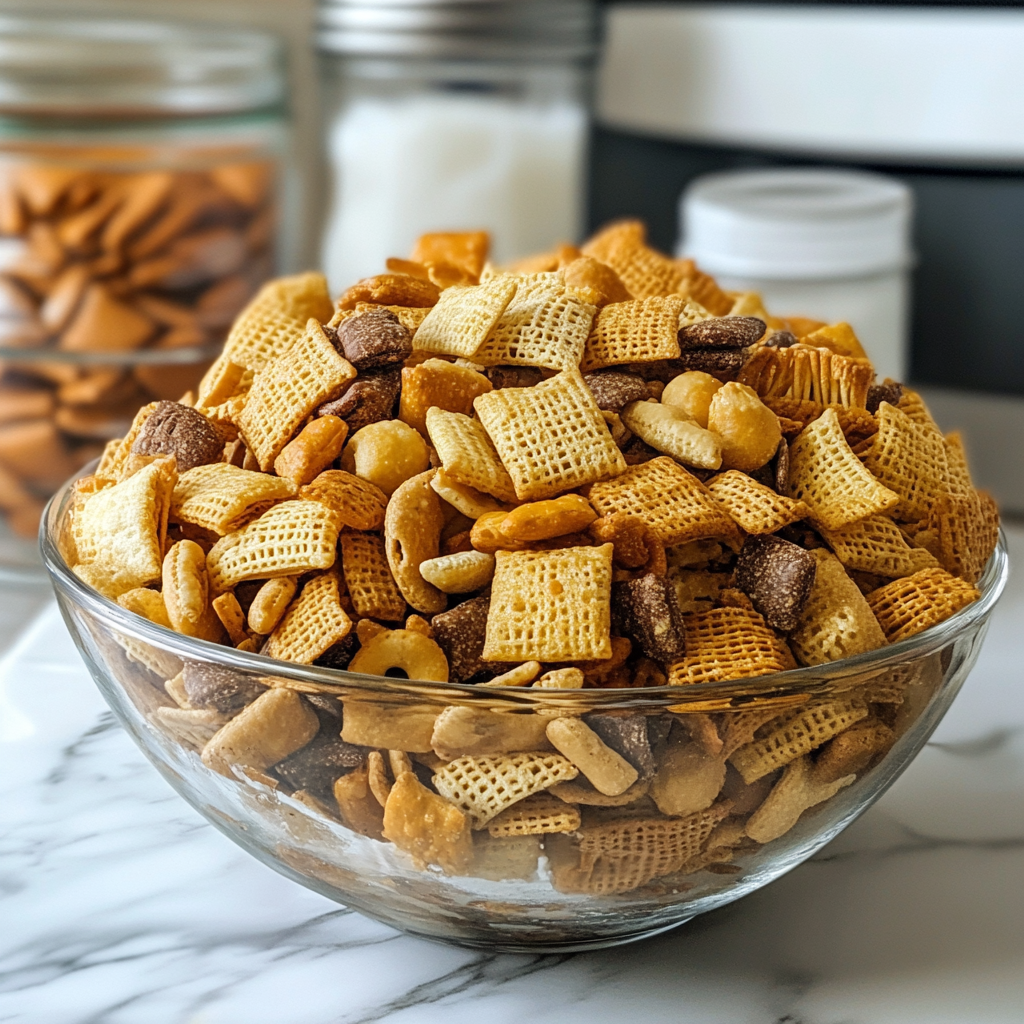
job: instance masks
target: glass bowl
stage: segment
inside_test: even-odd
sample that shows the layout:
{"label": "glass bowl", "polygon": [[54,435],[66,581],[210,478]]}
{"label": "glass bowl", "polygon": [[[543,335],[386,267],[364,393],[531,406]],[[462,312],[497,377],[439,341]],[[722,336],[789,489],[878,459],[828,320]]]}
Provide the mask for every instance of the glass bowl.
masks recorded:
{"label": "glass bowl", "polygon": [[[78,581],[63,557],[68,486],[51,499],[41,530],[41,548],[63,616],[102,694],[126,730],[171,785],[217,828],[268,866],[329,898],[410,933],[473,947],[529,952],[582,950],[628,942],[659,933],[761,888],[813,855],[876,801],[913,760],[944,715],[973,666],[1009,568],[1002,537],[978,585],[981,598],[940,625],[880,650],[832,664],[725,683],[639,689],[540,690],[418,682],[287,663],[179,635],[124,610]],[[292,789],[280,764],[259,770],[235,767],[228,778],[205,767],[199,752],[215,726],[183,728],[166,685],[188,664],[213,666],[238,685],[289,689],[320,710],[321,734],[337,727],[341,706],[352,721],[427,722],[446,708],[461,708],[486,717],[491,714],[552,718],[596,714],[628,721],[644,717],[645,733],[659,757],[659,778],[670,750],[712,758],[715,740],[753,733],[752,724],[775,716],[756,736],[791,717],[788,738],[850,708],[865,708],[890,730],[888,750],[852,776],[830,798],[811,803],[790,828],[771,840],[750,814],[785,768],[749,785],[729,766],[724,789],[706,809],[665,818],[645,795],[624,807],[580,805],[581,823],[572,833],[493,836],[490,826],[474,831],[471,859],[450,874],[417,861],[394,845],[361,835],[344,825],[331,787]],[[426,781],[437,767],[419,741],[413,771]],[[814,788],[793,775],[797,804],[837,787]],[[816,772],[823,755],[798,762]]]}

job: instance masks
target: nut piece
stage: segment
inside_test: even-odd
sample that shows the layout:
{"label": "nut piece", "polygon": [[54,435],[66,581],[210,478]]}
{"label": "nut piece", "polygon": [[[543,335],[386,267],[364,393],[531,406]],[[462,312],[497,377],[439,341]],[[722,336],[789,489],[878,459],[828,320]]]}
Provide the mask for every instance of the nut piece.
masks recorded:
{"label": "nut piece", "polygon": [[360,429],[351,437],[342,454],[342,469],[374,484],[390,496],[405,482],[428,469],[430,460],[426,443],[416,430],[397,420],[388,420],[371,424]]}
{"label": "nut piece", "polygon": [[691,349],[724,348],[731,349],[748,347],[758,341],[765,331],[765,323],[758,318],[746,316],[727,316],[702,320],[681,329],[678,336],[680,348],[684,352]]}
{"label": "nut piece", "polygon": [[445,708],[435,720],[432,740],[433,748],[438,757],[447,762],[466,755],[486,755],[550,749],[545,730],[549,719],[533,714],[496,713],[486,709],[451,705]]}
{"label": "nut piece", "polygon": [[337,329],[338,342],[346,359],[360,372],[402,362],[412,353],[412,336],[393,313],[385,309],[374,309],[347,319],[341,323]]}
{"label": "nut piece", "polygon": [[494,574],[495,560],[493,554],[477,551],[463,551],[426,560],[420,563],[419,569],[423,579],[447,594],[471,592],[480,589],[490,582]]}
{"label": "nut piece", "polygon": [[320,724],[316,715],[297,693],[283,688],[275,688],[267,691],[215,734],[202,750],[202,761],[210,768],[230,778],[234,776],[230,767],[237,765],[263,770],[272,766],[308,743],[318,732]]}
{"label": "nut piece", "polygon": [[401,367],[396,365],[369,372],[355,380],[339,398],[326,403],[317,409],[317,416],[334,415],[345,420],[352,434],[364,427],[377,422],[390,419],[401,388]]}
{"label": "nut piece", "polygon": [[696,370],[691,370],[678,375],[666,384],[661,396],[661,403],[677,410],[703,427],[707,429],[710,405],[714,396],[724,385],[710,374]]}
{"label": "nut piece", "polygon": [[196,410],[176,402],[161,401],[143,424],[130,448],[133,455],[175,455],[179,474],[198,466],[220,461],[225,443],[217,434],[209,420]]}
{"label": "nut piece", "polygon": [[582,379],[592,393],[599,408],[603,411],[618,413],[630,402],[645,400],[649,394],[646,383],[640,376],[613,371],[586,373]]}
{"label": "nut piece", "polygon": [[781,429],[777,415],[764,404],[752,388],[736,382],[730,382],[717,391],[711,400],[708,415],[708,428],[722,439],[722,468],[749,472],[760,468],[774,456],[782,437]]}
{"label": "nut piece", "polygon": [[258,634],[268,635],[273,632],[283,616],[297,589],[297,581],[295,577],[279,577],[268,581],[262,585],[251,603],[248,614],[248,626]]}
{"label": "nut piece", "polygon": [[295,438],[285,446],[274,462],[274,471],[279,477],[289,479],[298,486],[309,484],[339,456],[349,429],[345,421],[333,415],[324,415],[307,424]]}
{"label": "nut piece", "polygon": [[701,427],[673,407],[646,401],[639,401],[630,404],[623,409],[620,417],[627,428],[652,447],[673,457],[684,464],[706,469],[718,469],[722,464],[722,442],[717,434]]}
{"label": "nut piece", "polygon": [[626,791],[639,777],[638,771],[620,755],[605,744],[595,732],[580,719],[572,718],[559,718],[551,721],[546,728],[547,737],[555,748],[573,763],[598,791],[608,796],[616,796]]}
{"label": "nut piece", "polygon": [[645,656],[664,663],[669,663],[685,656],[684,620],[675,585],[663,576],[648,574],[637,579],[613,584],[613,612],[622,633],[636,641]]}
{"label": "nut piece", "polygon": [[[420,571],[420,563],[438,557],[444,518],[439,498],[429,485],[433,470],[408,479],[395,490],[388,504],[385,516],[384,537],[389,566],[402,595],[413,608],[420,612],[433,614],[444,610],[447,604],[446,596],[442,591],[425,580]],[[419,434],[406,426],[405,429],[418,438]]]}

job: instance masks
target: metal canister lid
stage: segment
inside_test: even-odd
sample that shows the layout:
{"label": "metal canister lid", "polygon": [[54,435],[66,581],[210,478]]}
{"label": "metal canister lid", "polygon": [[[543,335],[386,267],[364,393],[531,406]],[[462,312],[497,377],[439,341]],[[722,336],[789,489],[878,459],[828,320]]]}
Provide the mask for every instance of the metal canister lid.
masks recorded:
{"label": "metal canister lid", "polygon": [[594,0],[320,0],[316,41],[322,51],[352,56],[538,61],[589,60],[596,54],[598,38],[598,16]]}
{"label": "metal canister lid", "polygon": [[260,110],[281,103],[285,92],[282,47],[275,37],[258,31],[116,19],[62,20],[57,17],[0,16],[0,111],[7,113],[121,115],[199,115]]}

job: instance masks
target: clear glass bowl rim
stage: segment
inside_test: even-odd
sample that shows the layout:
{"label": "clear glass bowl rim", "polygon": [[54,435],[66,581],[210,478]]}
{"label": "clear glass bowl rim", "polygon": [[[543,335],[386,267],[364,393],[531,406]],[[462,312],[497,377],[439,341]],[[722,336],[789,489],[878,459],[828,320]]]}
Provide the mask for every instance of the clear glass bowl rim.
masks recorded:
{"label": "clear glass bowl rim", "polygon": [[179,634],[132,613],[90,588],[73,573],[60,552],[58,538],[76,476],[64,484],[49,501],[40,523],[40,550],[54,587],[117,631],[183,658],[211,663],[295,685],[299,691],[335,693],[359,690],[385,697],[463,703],[485,701],[489,706],[513,709],[539,708],[662,709],[671,706],[693,712],[738,709],[756,700],[804,700],[844,679],[855,686],[859,678],[927,657],[983,625],[1004,588],[1010,571],[1005,535],[1001,528],[998,543],[978,583],[979,599],[936,626],[875,651],[818,666],[808,666],[769,675],[723,682],[627,689],[544,690],[397,679],[287,662]]}

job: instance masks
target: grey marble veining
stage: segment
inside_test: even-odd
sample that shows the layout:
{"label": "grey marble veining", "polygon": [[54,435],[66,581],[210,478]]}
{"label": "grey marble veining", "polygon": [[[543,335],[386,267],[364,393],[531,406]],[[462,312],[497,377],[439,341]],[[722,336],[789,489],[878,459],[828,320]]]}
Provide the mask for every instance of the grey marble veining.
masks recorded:
{"label": "grey marble veining", "polygon": [[[1016,574],[998,610],[978,666],[930,745],[882,800],[818,856],[766,889],[649,942],[607,951],[561,956],[489,955],[409,938],[313,894],[260,865],[213,829],[173,793],[114,722],[91,685],[54,608],[49,607],[0,663],[0,1020],[49,1024],[363,1024],[468,1024],[612,1022],[763,1024],[1019,1024],[1024,1014],[1024,575]],[[1024,529],[1011,532],[1012,561],[1024,567]]]}

